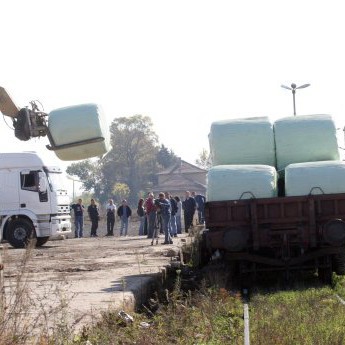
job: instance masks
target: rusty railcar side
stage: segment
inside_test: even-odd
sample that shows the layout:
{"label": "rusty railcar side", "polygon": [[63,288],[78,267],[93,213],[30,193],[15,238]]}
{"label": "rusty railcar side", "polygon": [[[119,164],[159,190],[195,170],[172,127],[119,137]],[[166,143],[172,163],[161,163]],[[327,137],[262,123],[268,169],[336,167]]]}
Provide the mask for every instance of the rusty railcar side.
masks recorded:
{"label": "rusty railcar side", "polygon": [[216,251],[229,260],[246,263],[248,267],[255,266],[255,270],[280,270],[317,268],[329,271],[334,270],[339,274],[345,274],[345,194],[324,194],[293,197],[285,197],[207,202],[205,208],[206,231],[204,235],[206,251],[210,256]]}

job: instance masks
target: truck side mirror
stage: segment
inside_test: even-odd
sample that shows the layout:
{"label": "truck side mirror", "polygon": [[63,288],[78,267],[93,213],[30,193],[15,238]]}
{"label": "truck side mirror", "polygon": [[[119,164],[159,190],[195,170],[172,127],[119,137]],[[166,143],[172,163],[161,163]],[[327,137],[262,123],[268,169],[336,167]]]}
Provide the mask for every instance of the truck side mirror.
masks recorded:
{"label": "truck side mirror", "polygon": [[47,182],[45,174],[43,172],[39,172],[39,181],[38,188],[39,192],[45,193],[46,191],[47,193]]}

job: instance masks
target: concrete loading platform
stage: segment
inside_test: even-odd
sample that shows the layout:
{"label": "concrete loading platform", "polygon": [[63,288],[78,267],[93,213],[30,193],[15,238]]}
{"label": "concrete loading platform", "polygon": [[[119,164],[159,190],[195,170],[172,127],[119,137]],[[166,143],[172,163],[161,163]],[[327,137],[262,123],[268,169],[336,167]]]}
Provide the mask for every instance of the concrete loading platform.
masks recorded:
{"label": "concrete loading platform", "polygon": [[[158,245],[151,245],[151,240],[143,236],[86,238],[55,241],[49,241],[44,247],[32,249],[25,264],[25,279],[28,289],[39,298],[44,298],[45,307],[60,303],[62,297],[68,304],[68,315],[74,320],[78,320],[79,326],[90,321],[90,316],[99,314],[101,310],[114,309],[123,309],[130,311],[147,300],[147,296],[157,279],[164,276],[166,267],[179,256],[180,248],[192,239],[186,234],[182,234],[175,238],[173,245],[162,245],[163,235],[159,239]],[[1,252],[4,264],[3,277],[7,296],[14,287],[23,266],[21,262],[25,253],[25,249],[14,249],[4,243]]]}

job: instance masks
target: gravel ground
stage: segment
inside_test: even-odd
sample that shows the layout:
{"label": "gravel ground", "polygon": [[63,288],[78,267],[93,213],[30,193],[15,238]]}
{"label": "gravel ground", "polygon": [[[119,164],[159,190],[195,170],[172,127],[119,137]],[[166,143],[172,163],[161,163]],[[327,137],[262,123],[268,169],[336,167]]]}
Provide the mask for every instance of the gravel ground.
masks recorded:
{"label": "gravel ground", "polygon": [[[73,237],[62,240],[48,241],[43,247],[31,249],[23,265],[23,259],[26,253],[25,249],[15,249],[5,243],[0,248],[4,266],[3,275],[7,301],[14,292],[19,276],[31,293],[31,297],[37,300],[41,314],[43,310],[52,310],[58,307],[62,300],[68,301],[68,315],[74,320],[79,320],[76,325],[81,325],[90,319],[90,315],[96,315],[100,311],[111,307],[133,309],[139,292],[144,295],[147,286],[152,281],[152,277],[163,270],[179,252],[180,247],[191,238],[184,233],[174,240],[174,245],[162,245],[165,236],[160,235],[159,244],[151,246],[151,240],[144,236],[138,236],[139,223],[134,221],[130,223],[128,237],[119,237],[119,228],[120,224],[117,220],[114,231],[115,237],[105,237],[106,231],[106,225],[103,220],[99,223],[98,238],[90,238],[90,222],[85,223],[84,238],[77,239]],[[33,310],[31,315],[37,315]]]}

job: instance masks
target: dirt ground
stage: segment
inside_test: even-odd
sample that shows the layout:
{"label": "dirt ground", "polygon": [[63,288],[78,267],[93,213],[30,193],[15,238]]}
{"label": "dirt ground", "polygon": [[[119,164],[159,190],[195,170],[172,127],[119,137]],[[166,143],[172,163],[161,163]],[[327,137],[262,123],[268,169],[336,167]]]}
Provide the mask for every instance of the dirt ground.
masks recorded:
{"label": "dirt ground", "polygon": [[98,314],[100,310],[111,308],[133,308],[135,304],[135,296],[146,293],[146,288],[154,275],[159,272],[178,255],[180,247],[190,239],[187,234],[178,235],[173,245],[162,245],[165,236],[160,235],[159,244],[151,246],[151,240],[144,236],[138,236],[139,223],[134,221],[130,224],[129,237],[119,237],[119,222],[115,226],[115,237],[105,237],[106,229],[104,222],[100,222],[97,238],[90,238],[90,224],[86,223],[84,229],[84,238],[78,239],[72,237],[62,240],[48,241],[43,247],[31,249],[25,264],[22,262],[25,255],[25,249],[15,249],[4,242],[0,251],[4,264],[3,277],[6,294],[9,295],[13,290],[21,270],[25,266],[25,279],[27,286],[46,306],[55,306],[63,300],[69,303],[69,315],[75,320],[79,320],[82,324],[91,314]]}

